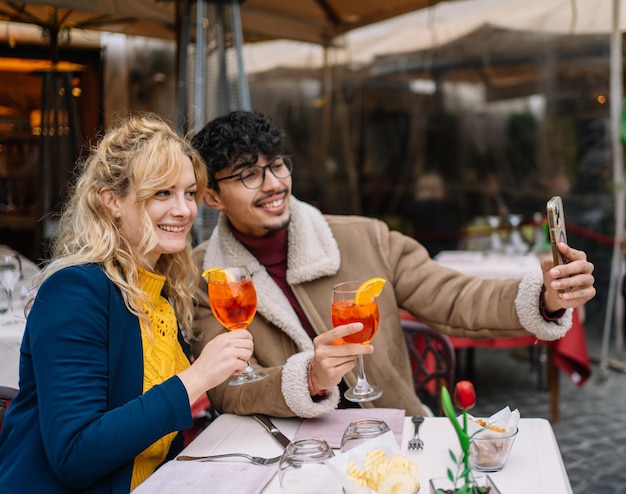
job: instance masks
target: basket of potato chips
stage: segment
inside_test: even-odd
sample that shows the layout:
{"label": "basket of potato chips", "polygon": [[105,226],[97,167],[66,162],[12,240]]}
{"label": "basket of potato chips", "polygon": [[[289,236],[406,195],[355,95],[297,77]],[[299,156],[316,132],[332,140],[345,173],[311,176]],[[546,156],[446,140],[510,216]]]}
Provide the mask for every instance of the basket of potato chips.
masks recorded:
{"label": "basket of potato chips", "polygon": [[392,431],[382,435],[348,451],[340,454],[329,460],[328,465],[340,481],[346,494],[413,494],[419,491],[419,474],[418,467],[412,459],[407,456],[401,454]]}

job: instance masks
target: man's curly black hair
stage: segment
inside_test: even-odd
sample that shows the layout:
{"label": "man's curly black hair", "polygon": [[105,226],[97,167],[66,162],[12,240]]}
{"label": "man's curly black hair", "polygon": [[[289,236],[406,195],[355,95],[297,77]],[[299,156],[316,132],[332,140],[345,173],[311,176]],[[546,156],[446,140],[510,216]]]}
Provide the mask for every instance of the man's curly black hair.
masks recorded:
{"label": "man's curly black hair", "polygon": [[270,159],[282,154],[285,136],[284,132],[275,125],[270,118],[258,112],[240,111],[238,110],[217,118],[207,123],[192,139],[192,145],[198,150],[206,165],[209,177],[209,187],[219,192],[219,186],[215,179],[215,173],[236,163],[242,159],[250,163],[256,163],[260,156]]}

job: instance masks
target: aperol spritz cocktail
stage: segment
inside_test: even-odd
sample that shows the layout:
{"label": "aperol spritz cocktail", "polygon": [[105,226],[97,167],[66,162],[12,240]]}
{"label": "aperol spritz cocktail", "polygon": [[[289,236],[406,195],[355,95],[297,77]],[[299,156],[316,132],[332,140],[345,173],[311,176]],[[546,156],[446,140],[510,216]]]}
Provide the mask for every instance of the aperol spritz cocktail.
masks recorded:
{"label": "aperol spritz cocktail", "polygon": [[256,312],[256,292],[252,280],[246,279],[236,283],[225,281],[209,280],[209,295],[210,303],[215,317],[224,327],[230,330],[244,329],[247,328],[254,317]]}
{"label": "aperol spritz cocktail", "polygon": [[[211,309],[217,320],[228,330],[246,329],[254,317],[256,312],[257,300],[255,288],[246,266],[234,266],[236,267],[218,268],[208,270],[203,273],[208,282],[208,296]],[[267,374],[257,374],[248,362],[246,369],[237,377],[229,381],[229,385],[239,385],[264,379]]]}
{"label": "aperol spritz cocktail", "polygon": [[[379,278],[374,278],[362,283],[351,281],[336,285],[333,289],[331,308],[331,319],[334,327],[360,321],[363,325],[363,329],[356,333],[345,336],[334,344],[346,343],[351,344],[369,344],[377,331],[379,320],[378,304],[375,297],[379,295],[386,280]],[[363,362],[363,356],[359,354],[357,358],[357,368],[358,376],[356,385],[345,392],[346,399],[355,402],[362,402],[375,400],[381,396],[383,392],[380,387],[369,384],[366,377]]]}
{"label": "aperol spritz cocktail", "polygon": [[343,337],[343,341],[350,344],[355,343],[369,344],[373,338],[378,328],[379,316],[378,306],[376,301],[371,302],[364,305],[357,305],[354,301],[346,300],[337,300],[332,303],[331,310],[331,315],[333,326],[334,327],[354,322],[361,322],[363,325],[363,330]]}

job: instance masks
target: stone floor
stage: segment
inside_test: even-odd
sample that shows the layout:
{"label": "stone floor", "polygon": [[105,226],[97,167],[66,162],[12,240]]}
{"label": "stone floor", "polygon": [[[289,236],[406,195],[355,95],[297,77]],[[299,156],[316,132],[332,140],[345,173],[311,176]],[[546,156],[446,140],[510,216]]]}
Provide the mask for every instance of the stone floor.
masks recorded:
{"label": "stone floor", "polygon": [[[575,386],[565,374],[560,373],[560,419],[553,427],[571,483],[574,494],[620,494],[626,492],[626,375],[612,366],[605,372],[600,372],[599,361],[601,338],[586,330],[592,365],[592,375],[582,387]],[[477,395],[477,405],[471,412],[476,415],[488,415],[508,405],[519,410],[522,417],[541,417],[550,419],[549,394],[544,385],[545,381],[535,358],[530,358],[526,352],[506,350],[476,349],[473,379]]]}

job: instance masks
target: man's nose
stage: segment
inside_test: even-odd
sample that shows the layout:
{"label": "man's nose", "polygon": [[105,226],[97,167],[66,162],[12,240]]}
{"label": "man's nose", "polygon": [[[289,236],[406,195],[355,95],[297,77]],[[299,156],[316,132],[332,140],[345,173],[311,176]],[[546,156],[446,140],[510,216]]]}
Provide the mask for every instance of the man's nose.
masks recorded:
{"label": "man's nose", "polygon": [[264,188],[272,189],[280,186],[280,182],[270,170],[269,168],[263,168],[262,176],[263,182],[261,187]]}

